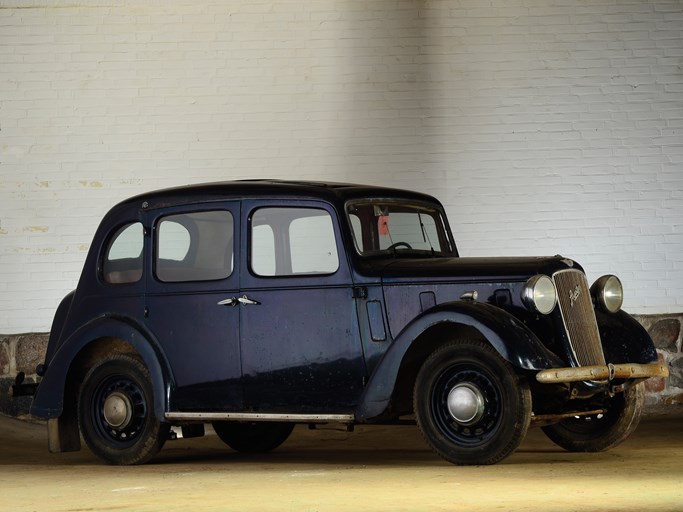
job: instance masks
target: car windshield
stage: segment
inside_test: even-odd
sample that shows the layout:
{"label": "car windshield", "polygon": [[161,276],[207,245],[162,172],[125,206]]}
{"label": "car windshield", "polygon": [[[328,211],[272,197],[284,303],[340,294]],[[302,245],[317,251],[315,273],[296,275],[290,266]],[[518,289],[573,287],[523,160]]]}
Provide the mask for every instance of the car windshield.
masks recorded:
{"label": "car windshield", "polygon": [[441,211],[433,206],[409,203],[403,201],[378,199],[348,202],[346,209],[357,250],[362,256],[391,255],[430,256],[453,256],[454,252]]}

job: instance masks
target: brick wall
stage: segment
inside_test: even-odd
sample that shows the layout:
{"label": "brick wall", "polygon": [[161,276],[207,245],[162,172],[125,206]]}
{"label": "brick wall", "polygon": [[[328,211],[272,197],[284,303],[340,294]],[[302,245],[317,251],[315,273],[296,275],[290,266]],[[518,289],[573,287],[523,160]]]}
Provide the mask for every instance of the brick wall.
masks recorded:
{"label": "brick wall", "polygon": [[683,310],[683,73],[683,4],[678,0],[563,0],[551,3],[539,0],[474,0],[262,1],[116,0],[100,4],[45,0],[3,0],[0,13],[0,333],[46,332],[59,299],[75,286],[93,232],[101,215],[118,200],[146,189],[197,181],[259,177],[347,180],[409,187],[435,194],[446,204],[463,255],[563,254],[583,262],[591,279],[609,271],[621,275],[627,290],[626,309],[642,313],[675,313]]}

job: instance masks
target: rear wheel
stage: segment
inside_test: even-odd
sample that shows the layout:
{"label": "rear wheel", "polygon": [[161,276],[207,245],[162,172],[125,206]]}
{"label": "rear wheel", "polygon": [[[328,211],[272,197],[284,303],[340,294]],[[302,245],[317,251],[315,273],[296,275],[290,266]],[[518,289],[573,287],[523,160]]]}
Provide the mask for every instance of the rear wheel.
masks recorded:
{"label": "rear wheel", "polygon": [[78,417],[80,430],[87,445],[96,456],[110,464],[123,465],[140,464],[147,461],[157,454],[168,437],[170,426],[159,421],[154,414],[152,389],[148,369],[138,360],[126,354],[117,354],[108,357],[92,368],[86,375],[81,386],[78,399]]}
{"label": "rear wheel", "polygon": [[595,452],[602,451],[615,447],[628,438],[638,425],[642,414],[644,399],[644,383],[631,387],[624,392],[609,398],[603,413],[595,415],[577,417],[564,420],[559,423],[542,427],[545,434],[555,443],[566,450],[574,452]]}
{"label": "rear wheel", "polygon": [[450,343],[442,347],[428,357],[419,372],[415,384],[413,402],[417,423],[427,443],[444,459],[457,465],[480,465],[496,463],[511,454],[525,437],[531,418],[531,395],[527,383],[517,375],[512,367],[487,343],[477,340]]}
{"label": "rear wheel", "polygon": [[274,450],[287,440],[294,428],[294,423],[266,422],[229,422],[214,422],[213,427],[220,439],[226,444],[236,451],[248,453],[264,453]]}

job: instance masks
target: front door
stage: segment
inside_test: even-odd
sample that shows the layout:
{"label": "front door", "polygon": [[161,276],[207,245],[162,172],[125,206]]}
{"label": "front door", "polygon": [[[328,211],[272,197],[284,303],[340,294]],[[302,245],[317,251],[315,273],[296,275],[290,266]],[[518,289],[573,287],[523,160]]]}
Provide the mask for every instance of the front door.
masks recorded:
{"label": "front door", "polygon": [[242,233],[249,246],[243,264],[240,298],[240,331],[243,379],[246,405],[248,409],[263,412],[349,412],[354,410],[361,394],[365,372],[349,267],[342,247],[338,224],[333,210],[323,203],[300,201],[263,203],[245,202],[243,211],[248,220]]}
{"label": "front door", "polygon": [[239,274],[235,266],[235,254],[239,254],[239,202],[226,202],[219,205],[187,206],[162,215],[148,212],[154,246],[151,268],[147,268],[147,325],[162,346],[172,369],[176,388],[174,409],[181,411],[235,411],[243,409],[243,395],[240,381],[241,373],[239,346],[239,310],[232,298],[238,295]]}

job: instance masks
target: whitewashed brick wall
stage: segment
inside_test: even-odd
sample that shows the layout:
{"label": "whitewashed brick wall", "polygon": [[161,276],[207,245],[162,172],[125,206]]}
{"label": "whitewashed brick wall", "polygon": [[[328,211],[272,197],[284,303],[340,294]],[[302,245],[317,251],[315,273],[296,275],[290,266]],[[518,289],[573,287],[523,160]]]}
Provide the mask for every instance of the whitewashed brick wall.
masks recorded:
{"label": "whitewashed brick wall", "polygon": [[563,254],[583,262],[591,279],[608,272],[618,273],[626,285],[628,310],[645,314],[683,311],[683,4],[678,0],[561,0],[333,1],[119,0],[80,3],[52,0],[1,0],[0,13],[0,333],[47,330],[60,298],[74,287],[93,233],[102,213],[119,200],[144,190],[198,181],[262,177],[345,180],[408,187],[435,194],[446,204],[463,255]]}

